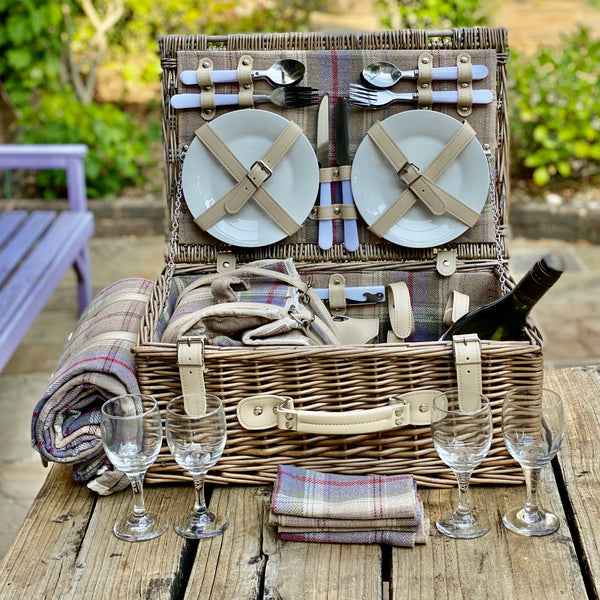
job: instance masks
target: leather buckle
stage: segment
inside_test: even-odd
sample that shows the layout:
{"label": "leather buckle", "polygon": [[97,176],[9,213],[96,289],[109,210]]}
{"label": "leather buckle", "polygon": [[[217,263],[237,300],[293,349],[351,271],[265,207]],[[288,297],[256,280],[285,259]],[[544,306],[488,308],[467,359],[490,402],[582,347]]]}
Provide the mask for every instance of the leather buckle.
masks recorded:
{"label": "leather buckle", "polygon": [[[249,177],[257,186],[269,179],[272,175],[273,171],[263,160],[259,159],[253,163],[249,171]],[[258,168],[263,174],[259,181],[254,175],[254,174]]]}
{"label": "leather buckle", "polygon": [[[397,174],[398,178],[409,187],[413,185],[416,181],[422,177],[422,174],[418,166],[408,160],[398,171]],[[407,177],[410,174],[414,175],[413,179],[409,181]]]}

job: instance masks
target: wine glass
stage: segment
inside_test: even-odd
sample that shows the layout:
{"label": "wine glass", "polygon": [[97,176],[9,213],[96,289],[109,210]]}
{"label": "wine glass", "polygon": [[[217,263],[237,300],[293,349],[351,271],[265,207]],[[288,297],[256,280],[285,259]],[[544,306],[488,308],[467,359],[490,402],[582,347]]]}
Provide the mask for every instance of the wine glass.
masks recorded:
{"label": "wine glass", "polygon": [[125,473],[131,482],[134,498],[132,513],[116,522],[113,528],[114,533],[118,538],[128,541],[140,541],[154,538],[165,532],[169,522],[147,511],[145,505],[143,491],[143,482],[146,471],[152,465],[159,453],[162,440],[162,429],[160,413],[156,400],[151,396],[140,394],[128,394],[113,398],[105,402],[101,409],[101,429],[102,443],[107,456],[116,469]]}
{"label": "wine glass", "polygon": [[527,536],[539,536],[549,534],[557,530],[560,524],[557,516],[538,506],[537,499],[537,488],[541,470],[556,454],[561,444],[564,433],[564,416],[562,399],[556,392],[543,388],[530,386],[516,388],[506,393],[502,413],[502,428],[505,444],[513,458],[520,464],[524,472],[527,491],[526,505],[509,510],[503,517],[503,523],[510,531]]}
{"label": "wine glass", "polygon": [[196,394],[189,394],[176,397],[166,407],[166,437],[171,452],[176,462],[192,476],[196,493],[196,500],[192,509],[183,524],[174,526],[177,533],[185,538],[196,539],[212,537],[223,533],[229,524],[223,517],[217,517],[207,509],[204,494],[204,485],[206,473],[219,459],[224,449],[226,441],[226,423],[222,401],[214,395],[206,395],[206,412],[202,414],[187,414],[185,407],[197,405],[192,397]]}
{"label": "wine glass", "polygon": [[469,484],[472,472],[483,460],[491,446],[493,431],[491,410],[488,397],[473,391],[452,390],[438,395],[433,400],[431,424],[433,443],[442,461],[453,470],[458,482],[459,495],[457,508],[441,516],[436,522],[437,529],[445,535],[455,538],[474,538],[486,534],[491,527],[488,520],[476,516],[470,504],[469,493]]}

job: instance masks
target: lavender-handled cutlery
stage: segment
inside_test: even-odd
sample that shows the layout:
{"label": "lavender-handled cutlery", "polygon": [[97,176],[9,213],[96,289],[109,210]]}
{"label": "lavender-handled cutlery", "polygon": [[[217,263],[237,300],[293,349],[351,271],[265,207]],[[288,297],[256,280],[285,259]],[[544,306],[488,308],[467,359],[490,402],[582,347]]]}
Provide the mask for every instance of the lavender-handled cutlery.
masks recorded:
{"label": "lavender-handled cutlery", "polygon": [[[317,121],[317,146],[316,150],[318,163],[320,168],[324,168],[329,166],[329,152],[330,148],[329,125],[329,94],[324,94],[319,105]],[[318,245],[323,250],[327,250],[331,248],[333,244],[333,223],[331,219],[320,219],[318,222]],[[331,206],[331,182],[320,182],[319,205],[323,207]]]}
{"label": "lavender-handled cutlery", "polygon": [[[299,61],[292,59],[285,59],[276,62],[267,69],[262,71],[258,70],[251,70],[251,75],[252,79],[266,79],[272,86],[277,87],[293,85],[301,81],[305,73],[305,65]],[[211,81],[214,83],[234,83],[238,81],[238,75],[237,70],[215,70],[211,72]],[[187,85],[198,85],[197,71],[193,70],[183,70],[180,75],[181,82]]]}
{"label": "lavender-handled cutlery", "polygon": [[[256,94],[252,96],[254,104],[271,103],[284,108],[298,108],[317,104],[319,101],[319,93],[317,89],[301,86],[295,86],[291,87],[279,87],[269,94]],[[180,93],[172,96],[170,101],[173,108],[178,109],[201,108],[201,94],[197,93]],[[214,104],[216,107],[225,106],[234,106],[239,104],[239,96],[236,94],[214,94]]]}
{"label": "lavender-handled cutlery", "polygon": [[[370,108],[381,108],[395,102],[417,103],[419,97],[417,92],[399,93],[395,93],[389,90],[377,90],[368,88],[358,84],[350,84],[349,96],[350,104]],[[454,90],[447,91],[436,91],[432,92],[432,102],[438,104],[456,104],[458,101],[458,91]],[[490,104],[493,100],[494,96],[491,90],[487,89],[480,90],[472,90],[472,104]]]}
{"label": "lavender-handled cutlery", "polygon": [[[336,103],[334,111],[336,159],[338,166],[343,166],[350,165],[348,116],[347,113],[347,103],[345,98],[340,97]],[[356,219],[343,219],[344,233],[344,246],[346,250],[353,252],[357,250],[359,246],[357,223]],[[342,203],[345,205],[354,205],[350,180],[342,180]]]}
{"label": "lavender-handled cutlery", "polygon": [[[403,79],[417,79],[419,75],[419,70],[401,70],[391,63],[383,61],[368,64],[362,71],[361,75],[363,80],[370,86],[381,89],[390,87]],[[434,67],[432,70],[432,80],[457,80],[458,76],[458,68],[455,66],[447,67]],[[471,75],[472,80],[478,80],[483,79],[490,73],[486,65],[473,65]]]}

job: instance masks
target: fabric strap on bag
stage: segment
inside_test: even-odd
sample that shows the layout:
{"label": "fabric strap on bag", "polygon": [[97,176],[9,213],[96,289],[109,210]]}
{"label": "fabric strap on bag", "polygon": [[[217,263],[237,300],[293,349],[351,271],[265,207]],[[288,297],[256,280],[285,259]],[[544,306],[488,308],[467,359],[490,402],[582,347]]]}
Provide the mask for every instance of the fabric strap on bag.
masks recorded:
{"label": "fabric strap on bag", "polygon": [[410,161],[378,121],[368,131],[369,137],[388,160],[397,173],[399,178],[407,187],[399,197],[368,229],[382,238],[394,224],[398,222],[417,200],[421,200],[433,215],[440,215],[447,212],[471,228],[481,215],[438,186],[435,181],[463,151],[475,136],[475,130],[465,121],[458,131],[432,162],[422,171]]}
{"label": "fabric strap on bag", "polygon": [[208,124],[205,124],[194,132],[198,138],[231,175],[237,183],[231,190],[195,219],[195,223],[203,229],[208,230],[227,214],[237,214],[252,197],[289,237],[301,227],[272,197],[262,186],[271,176],[276,166],[300,136],[303,130],[291,120],[286,127],[261,158],[248,169],[244,166]]}

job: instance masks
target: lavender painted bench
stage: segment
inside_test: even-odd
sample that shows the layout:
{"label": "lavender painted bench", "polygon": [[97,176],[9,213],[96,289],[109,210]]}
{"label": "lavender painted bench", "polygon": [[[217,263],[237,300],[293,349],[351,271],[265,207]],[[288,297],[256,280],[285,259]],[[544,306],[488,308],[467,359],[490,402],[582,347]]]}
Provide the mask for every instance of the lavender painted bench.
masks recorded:
{"label": "lavender painted bench", "polygon": [[93,214],[87,210],[85,174],[82,160],[88,150],[84,144],[12,145],[0,145],[0,170],[28,169],[33,170],[66,170],[69,209],[61,212],[41,210],[29,212],[22,210],[5,211],[0,216],[0,373],[5,366],[69,268],[73,267],[77,276],[79,313],[83,311],[92,299],[92,292],[88,242],[94,231]]}

